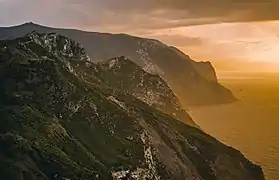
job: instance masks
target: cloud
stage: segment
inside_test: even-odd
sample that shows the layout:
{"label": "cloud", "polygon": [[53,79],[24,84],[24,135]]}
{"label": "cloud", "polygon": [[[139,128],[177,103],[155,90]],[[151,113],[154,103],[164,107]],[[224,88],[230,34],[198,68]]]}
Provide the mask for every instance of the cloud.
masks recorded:
{"label": "cloud", "polygon": [[[142,22],[137,26],[147,26],[147,28],[157,28],[162,26],[175,27],[215,23],[226,22],[245,22],[254,21],[275,20],[279,19],[279,12],[276,7],[279,7],[279,0],[203,0],[143,0],[139,1],[117,0],[96,0],[92,1],[78,1],[84,5],[84,9],[92,10],[96,6],[102,9],[104,13],[109,12],[115,15],[108,18],[116,20],[121,17],[125,16],[129,17],[129,20],[124,22],[128,25],[132,22]],[[155,24],[150,23],[149,20]]]}
{"label": "cloud", "polygon": [[188,0],[139,0],[141,1],[131,0],[50,0],[46,1],[42,0],[0,0],[0,21],[4,24],[20,22],[25,20],[39,22],[44,24],[59,25],[63,26],[80,27],[86,29],[92,29],[108,31],[129,31],[127,32],[158,29],[182,27],[188,26],[226,22],[241,22],[258,21],[275,20],[279,19],[279,13],[278,9],[279,5],[279,0]]}

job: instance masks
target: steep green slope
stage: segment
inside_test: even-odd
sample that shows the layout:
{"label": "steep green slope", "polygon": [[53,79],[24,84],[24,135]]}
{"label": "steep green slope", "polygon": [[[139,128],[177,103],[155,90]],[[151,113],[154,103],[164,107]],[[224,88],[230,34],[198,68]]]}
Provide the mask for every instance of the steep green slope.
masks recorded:
{"label": "steep green slope", "polygon": [[86,54],[81,46],[66,38],[55,34],[39,34],[34,33],[16,40],[0,42],[0,79],[1,83],[0,106],[0,174],[2,179],[27,180],[73,179],[79,180],[100,179],[104,180],[111,179],[182,179],[223,180],[227,179],[260,180],[264,179],[261,168],[251,163],[238,151],[224,145],[200,130],[189,126],[160,111],[138,99],[129,93],[122,91],[96,77],[84,76],[84,72],[75,66],[77,61],[86,63]]}

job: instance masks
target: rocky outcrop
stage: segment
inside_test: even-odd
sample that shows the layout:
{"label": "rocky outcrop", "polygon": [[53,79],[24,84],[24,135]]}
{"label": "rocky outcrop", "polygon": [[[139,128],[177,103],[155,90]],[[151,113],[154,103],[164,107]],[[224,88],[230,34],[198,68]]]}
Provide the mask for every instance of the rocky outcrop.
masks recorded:
{"label": "rocky outcrop", "polygon": [[[0,79],[1,83],[0,106],[0,174],[2,179],[21,180],[54,180],[67,179],[80,180],[99,179],[103,180],[114,179],[156,179],[223,180],[227,179],[250,180],[263,180],[264,176],[260,167],[251,163],[238,151],[221,143],[198,129],[187,125],[167,114],[160,111],[152,104],[148,104],[128,92],[122,90],[98,77],[91,74],[89,70],[94,71],[107,71],[104,69],[100,69],[84,59],[84,54],[73,54],[74,59],[68,58],[75,49],[80,49],[83,53],[81,46],[76,44],[65,49],[50,49],[42,43],[46,39],[64,39],[64,37],[52,34],[48,35],[35,33],[16,40],[6,41],[0,41]],[[66,37],[62,42],[62,47],[70,42]],[[58,47],[58,44],[52,43],[52,47]],[[131,63],[125,59],[124,63]]]}

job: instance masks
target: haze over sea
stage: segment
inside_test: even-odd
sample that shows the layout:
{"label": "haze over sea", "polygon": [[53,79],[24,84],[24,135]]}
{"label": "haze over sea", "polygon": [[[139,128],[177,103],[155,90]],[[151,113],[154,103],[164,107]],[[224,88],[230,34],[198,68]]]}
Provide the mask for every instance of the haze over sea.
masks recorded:
{"label": "haze over sea", "polygon": [[239,101],[231,104],[216,106],[194,108],[190,110],[190,113],[197,123],[209,134],[215,137],[219,140],[240,150],[243,154],[254,162],[260,164],[264,171],[267,180],[279,180],[279,74],[251,73],[229,72],[219,73],[220,82],[225,86],[231,89]]}

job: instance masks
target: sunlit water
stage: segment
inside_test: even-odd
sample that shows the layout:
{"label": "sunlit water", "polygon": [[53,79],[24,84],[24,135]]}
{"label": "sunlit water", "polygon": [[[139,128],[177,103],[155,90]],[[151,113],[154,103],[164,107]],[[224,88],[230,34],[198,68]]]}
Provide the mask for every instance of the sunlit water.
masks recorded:
{"label": "sunlit water", "polygon": [[238,149],[247,157],[254,162],[262,166],[267,180],[279,180],[279,79],[265,78],[228,78],[220,81],[227,87],[230,88],[239,99],[239,101],[235,103],[226,105],[205,107],[193,108],[189,111],[196,122],[198,124],[208,133],[221,141]]}

